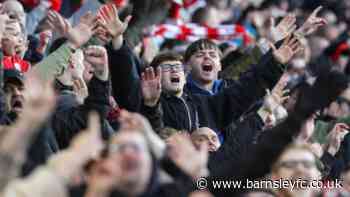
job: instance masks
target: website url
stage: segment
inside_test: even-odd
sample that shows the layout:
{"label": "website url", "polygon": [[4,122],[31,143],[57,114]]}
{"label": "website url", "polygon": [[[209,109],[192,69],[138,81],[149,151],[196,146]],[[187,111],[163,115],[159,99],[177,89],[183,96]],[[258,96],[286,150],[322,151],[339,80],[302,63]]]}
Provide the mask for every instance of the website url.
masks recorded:
{"label": "website url", "polygon": [[214,189],[288,189],[293,190],[297,188],[300,189],[306,189],[310,188],[312,189],[316,189],[329,188],[327,189],[342,188],[341,180],[337,180],[333,182],[323,182],[319,180],[304,180],[300,179],[294,180],[285,180],[281,179],[277,180],[248,180],[244,181],[232,180],[214,180],[209,183],[206,178],[201,178],[197,180],[197,188],[201,190],[206,189],[210,187]]}

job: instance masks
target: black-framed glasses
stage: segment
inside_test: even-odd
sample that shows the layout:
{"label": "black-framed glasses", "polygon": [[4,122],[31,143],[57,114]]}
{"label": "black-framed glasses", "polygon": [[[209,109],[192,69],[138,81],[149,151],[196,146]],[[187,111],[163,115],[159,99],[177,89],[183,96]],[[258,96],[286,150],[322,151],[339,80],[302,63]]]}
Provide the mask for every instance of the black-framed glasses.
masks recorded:
{"label": "black-framed glasses", "polygon": [[176,65],[170,64],[163,64],[159,65],[162,69],[163,72],[167,72],[171,70],[176,71],[182,71],[184,70],[184,66],[181,64],[174,64]]}

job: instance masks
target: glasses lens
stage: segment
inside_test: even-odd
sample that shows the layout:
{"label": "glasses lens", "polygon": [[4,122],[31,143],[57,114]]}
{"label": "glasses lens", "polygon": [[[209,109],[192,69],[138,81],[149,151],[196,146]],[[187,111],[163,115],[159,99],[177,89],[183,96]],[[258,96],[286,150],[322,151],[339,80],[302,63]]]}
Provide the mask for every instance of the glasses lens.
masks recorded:
{"label": "glasses lens", "polygon": [[179,71],[183,70],[183,65],[179,64],[174,65],[170,64],[164,64],[160,65],[163,71],[170,71],[171,69],[175,71]]}

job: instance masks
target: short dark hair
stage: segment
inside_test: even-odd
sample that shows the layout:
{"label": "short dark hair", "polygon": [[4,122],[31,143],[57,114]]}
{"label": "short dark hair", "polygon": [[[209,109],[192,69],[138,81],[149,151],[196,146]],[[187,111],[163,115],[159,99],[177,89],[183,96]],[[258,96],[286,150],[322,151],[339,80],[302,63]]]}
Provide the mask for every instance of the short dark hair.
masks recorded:
{"label": "short dark hair", "polygon": [[200,39],[196,41],[189,45],[186,51],[184,56],[184,60],[187,62],[191,57],[192,55],[201,50],[208,49],[213,49],[217,50],[220,56],[221,56],[221,52],[217,44],[211,40],[209,39]]}
{"label": "short dark hair", "polygon": [[164,52],[159,54],[155,57],[154,58],[150,64],[151,67],[156,68],[163,62],[166,61],[178,61],[183,62],[183,56],[177,53],[173,52]]}

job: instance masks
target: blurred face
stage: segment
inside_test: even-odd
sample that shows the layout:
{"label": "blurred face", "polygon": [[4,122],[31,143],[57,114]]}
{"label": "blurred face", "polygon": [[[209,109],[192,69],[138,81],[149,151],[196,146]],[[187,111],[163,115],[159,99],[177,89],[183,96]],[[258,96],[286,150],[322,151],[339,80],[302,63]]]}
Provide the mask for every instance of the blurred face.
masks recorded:
{"label": "blurred face", "polygon": [[17,114],[18,114],[22,111],[24,99],[23,93],[24,89],[24,85],[19,82],[6,82],[4,87],[6,100],[7,111],[9,112],[13,112]]}
{"label": "blurred face", "polygon": [[259,192],[253,191],[255,192],[249,192],[249,193],[244,196],[246,197],[274,197],[272,194],[264,192]]}
{"label": "blurred face", "polygon": [[[305,149],[300,149],[292,148],[283,153],[281,157],[278,161],[276,167],[277,168],[273,173],[272,177],[277,179],[290,180],[295,181],[299,179],[309,181],[316,180],[320,180],[320,174],[316,166],[316,162],[315,157],[311,152]],[[302,188],[294,188],[295,191]]]}
{"label": "blurred face", "polygon": [[200,50],[193,54],[190,59],[188,63],[188,64],[191,68],[191,74],[194,79],[197,83],[204,84],[212,83],[214,80],[218,79],[218,73],[221,69],[220,55],[216,49],[203,49],[205,50]]}
{"label": "blurred face", "polygon": [[214,152],[218,150],[220,148],[221,144],[219,140],[218,136],[214,131],[209,128],[205,127],[203,127],[198,129],[191,134],[192,141],[194,145],[198,148],[204,143],[206,143],[208,146],[208,151],[210,152]]}
{"label": "blurred face", "polygon": [[210,193],[206,191],[195,191],[191,193],[190,192],[189,197],[212,197],[214,196]]}
{"label": "blurred face", "polygon": [[8,24],[6,24],[5,31],[3,35],[2,42],[2,48],[4,52],[5,55],[10,56],[16,55],[18,51],[18,47],[22,45],[24,41],[22,36],[21,29],[21,28],[18,22],[12,22]]}
{"label": "blurred face", "polygon": [[87,181],[89,186],[94,186],[99,185],[99,186],[103,185],[104,188],[108,188],[108,191],[110,191],[117,186],[118,186],[118,182],[120,175],[121,170],[120,169],[118,165],[115,165],[114,160],[109,157],[107,157],[107,158],[99,160],[94,164],[92,165],[87,177]]}
{"label": "blurred face", "polygon": [[136,131],[120,131],[112,140],[110,146],[110,152],[109,156],[114,162],[114,164],[120,166],[120,174],[119,178],[120,190],[124,190],[125,189],[127,193],[133,191],[140,193],[142,193],[150,179],[152,169],[151,165],[152,165],[151,157],[145,140],[142,134]]}
{"label": "blurred face", "polygon": [[22,4],[15,0],[9,0],[4,3],[3,4],[3,9],[4,13],[5,13],[12,19],[17,19],[21,24],[25,26],[26,16],[25,11],[24,13],[24,9],[22,5]]}
{"label": "blurred face", "polygon": [[18,43],[15,49],[16,51],[16,55],[17,55],[22,58],[23,58],[28,48],[28,42],[27,37],[26,39],[22,33],[21,34],[21,35],[19,39]]}
{"label": "blurred face", "polygon": [[183,88],[186,82],[183,64],[179,61],[163,61],[159,66],[161,67],[162,77],[162,90],[171,94],[182,94]]}

